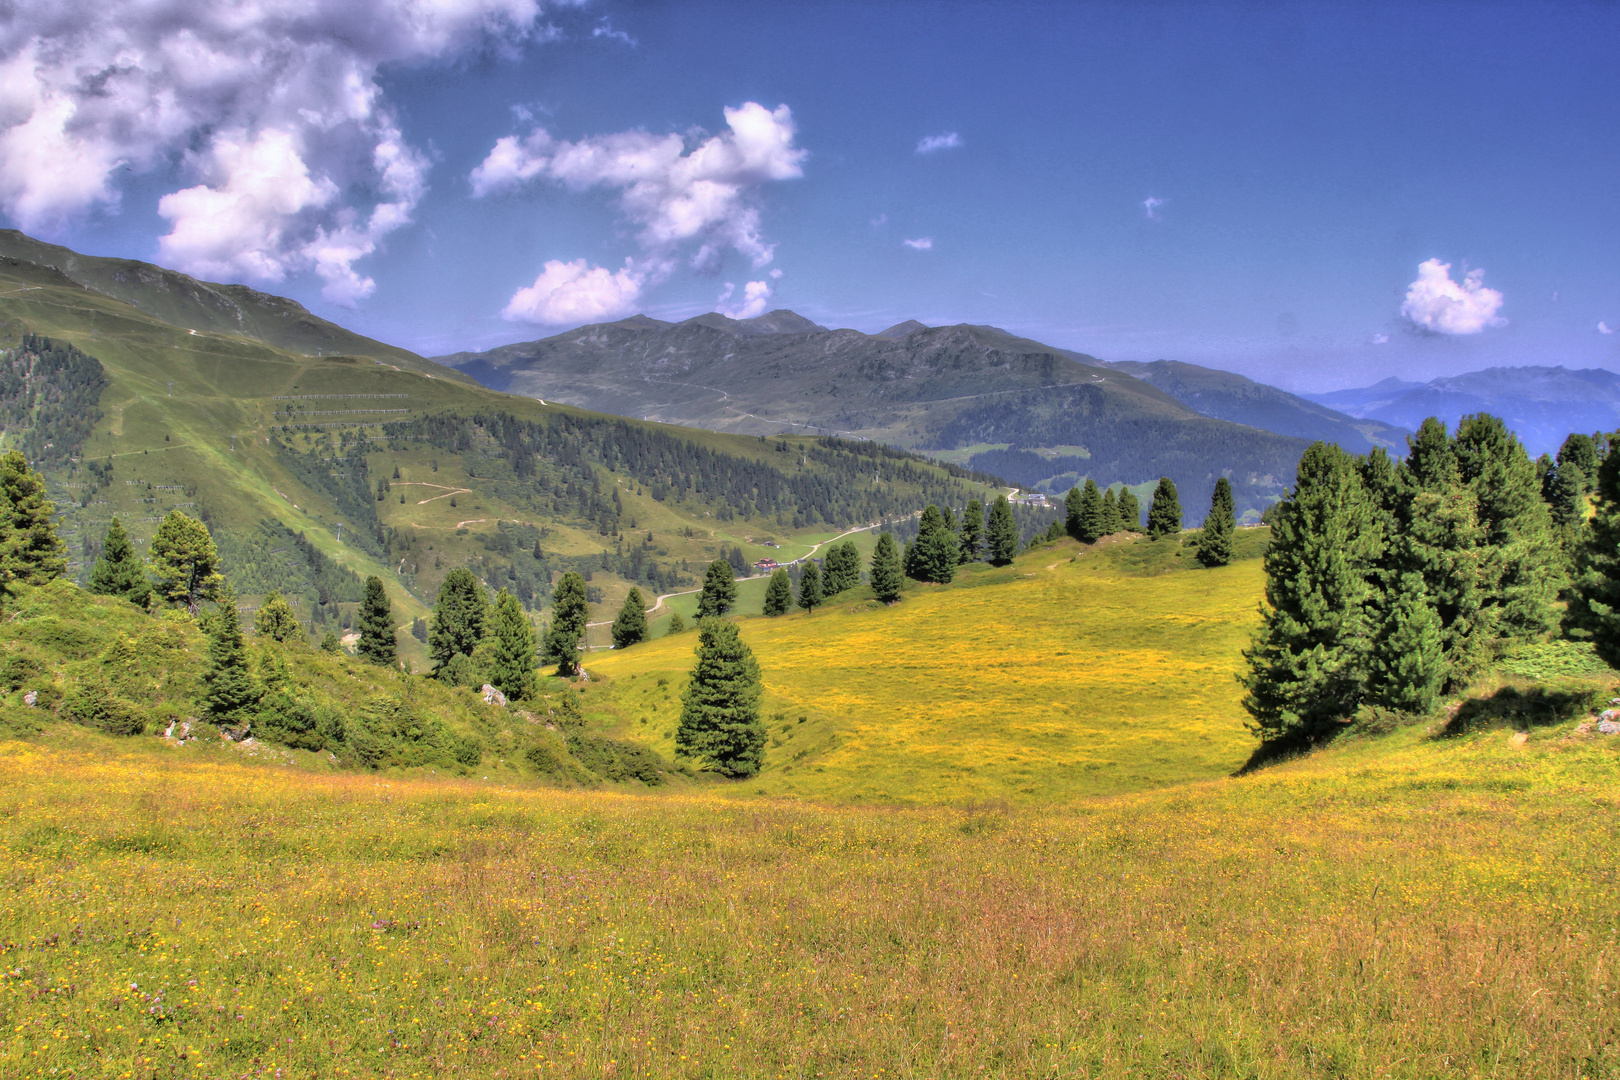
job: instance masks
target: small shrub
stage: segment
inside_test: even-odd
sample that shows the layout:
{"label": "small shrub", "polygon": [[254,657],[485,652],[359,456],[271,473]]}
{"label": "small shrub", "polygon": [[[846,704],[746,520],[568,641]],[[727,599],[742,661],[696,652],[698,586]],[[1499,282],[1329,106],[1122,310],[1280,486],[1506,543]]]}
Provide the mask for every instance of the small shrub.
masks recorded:
{"label": "small shrub", "polygon": [[144,718],[133,704],[115,696],[103,683],[86,681],[78,684],[68,690],[62,699],[61,712],[64,717],[76,723],[118,735],[139,735],[145,728]]}

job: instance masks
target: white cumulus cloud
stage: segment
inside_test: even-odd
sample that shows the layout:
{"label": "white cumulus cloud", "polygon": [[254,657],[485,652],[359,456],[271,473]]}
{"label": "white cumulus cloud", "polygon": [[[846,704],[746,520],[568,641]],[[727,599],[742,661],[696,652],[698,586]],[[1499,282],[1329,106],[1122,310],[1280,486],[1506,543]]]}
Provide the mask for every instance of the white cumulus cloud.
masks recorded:
{"label": "white cumulus cloud", "polygon": [[582,258],[571,262],[547,261],[533,285],[518,289],[501,314],[506,320],[548,324],[591,322],[630,315],[641,294],[645,276],[630,265],[615,272],[599,266],[591,266]]}
{"label": "white cumulus cloud", "polygon": [[1390,335],[1382,333],[1373,333],[1371,340],[1371,344],[1378,345],[1387,344],[1390,340]]}
{"label": "white cumulus cloud", "polygon": [[536,180],[547,180],[577,191],[599,188],[618,189],[621,212],[640,229],[636,237],[642,253],[630,268],[644,288],[660,282],[671,273],[682,250],[690,251],[689,264],[700,271],[717,272],[727,250],[736,250],[758,270],[772,261],[776,246],[763,238],[756,190],[766,183],[802,177],[806,151],[794,145],[796,130],[788,105],[768,109],[754,101],[723,110],[728,130],[714,135],[656,135],[642,131],[621,132],[568,142],[556,140],[544,129],[501,138],[469,178],[475,198],[512,190]]}
{"label": "white cumulus cloud", "polygon": [[959,148],[963,146],[963,142],[958,132],[948,132],[937,135],[927,136],[920,140],[916,148],[916,154],[931,154],[942,150]]}
{"label": "white cumulus cloud", "polygon": [[1497,314],[1503,303],[1502,292],[1483,286],[1483,269],[1469,270],[1460,283],[1450,277],[1451,264],[1432,258],[1420,264],[1417,278],[1409,287],[1400,313],[1417,328],[1435,334],[1466,335],[1479,333],[1487,328],[1505,325],[1507,320]]}
{"label": "white cumulus cloud", "polygon": [[1599,333],[1605,335],[1610,335],[1615,333],[1615,328],[1611,327],[1604,321],[1599,321],[1596,328]]}
{"label": "white cumulus cloud", "polygon": [[1142,205],[1144,209],[1146,217],[1151,220],[1158,220],[1157,213],[1157,209],[1165,204],[1166,200],[1155,196],[1151,196],[1143,201]]}
{"label": "white cumulus cloud", "polygon": [[328,299],[352,303],[375,286],[353,268],[390,232],[407,223],[426,189],[427,158],[406,144],[376,77],[383,64],[419,63],[460,55],[493,43],[509,46],[536,33],[541,0],[233,0],[227,3],[163,0],[123,3],[64,0],[11,5],[0,20],[0,209],[24,230],[51,233],[95,208],[117,208],[119,172],[158,169],[178,157],[193,183],[162,198],[159,211],[172,225],[161,245],[162,257],[193,273],[273,282],[312,269],[325,280]]}
{"label": "white cumulus cloud", "polygon": [[927,251],[932,249],[933,245],[933,240],[930,236],[913,239],[903,239],[902,243],[906,246],[918,251]]}
{"label": "white cumulus cloud", "polygon": [[736,289],[733,283],[727,282],[717,301],[716,311],[732,319],[750,319],[763,315],[774,291],[768,281],[760,280],[745,283],[743,296],[737,304],[728,304]]}

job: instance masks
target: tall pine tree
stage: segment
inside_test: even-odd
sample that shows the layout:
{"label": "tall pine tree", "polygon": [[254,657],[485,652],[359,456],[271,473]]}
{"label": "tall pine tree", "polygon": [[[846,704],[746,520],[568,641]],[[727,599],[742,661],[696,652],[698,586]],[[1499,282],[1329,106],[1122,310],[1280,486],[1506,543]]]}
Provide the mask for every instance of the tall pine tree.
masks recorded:
{"label": "tall pine tree", "polygon": [[711,617],[701,622],[696,664],[683,696],[683,706],[676,733],[676,753],[703,761],[727,776],[741,779],[756,775],[763,765],[766,734],[758,709],[763,686],[759,666],[750,649],[742,642],[736,624]]}
{"label": "tall pine tree", "polygon": [[611,636],[615,648],[623,649],[642,642],[648,638],[648,624],[645,600],[639,589],[632,586],[625,600],[611,627]]}
{"label": "tall pine tree", "polygon": [[538,651],[534,629],[519,600],[504,588],[497,594],[492,621],[494,648],[489,674],[490,682],[511,702],[532,699],[536,694]]}
{"label": "tall pine tree", "polygon": [[301,633],[296,616],[289,604],[279,591],[272,590],[265,598],[254,619],[254,631],[261,637],[284,643],[300,639]]}
{"label": "tall pine tree", "polygon": [[1182,529],[1183,515],[1174,481],[1167,477],[1161,477],[1153,495],[1148,514],[1147,535],[1152,539],[1178,535]]}
{"label": "tall pine tree", "polygon": [[787,613],[793,604],[793,593],[788,570],[779,566],[773,573],[768,583],[764,600],[763,615],[772,617],[779,616]]}
{"label": "tall pine tree", "polygon": [[1135,495],[1128,488],[1122,487],[1118,499],[1119,520],[1122,529],[1134,532],[1142,532],[1141,511],[1139,501]]}
{"label": "tall pine tree", "polygon": [[146,577],[143,562],[118,518],[114,517],[105,535],[101,555],[94,565],[88,590],[95,595],[119,596],[144,609],[151,592],[151,586]]}
{"label": "tall pine tree", "polygon": [[234,594],[227,585],[220,590],[217,610],[208,621],[209,640],[204,675],[204,708],[211,719],[217,723],[241,724],[248,719],[248,710],[258,701],[259,693],[249,672],[247,655]]}
{"label": "tall pine tree", "polygon": [[943,584],[952,581],[960,560],[958,543],[955,533],[949,529],[938,506],[930,504],[920,518],[918,539],[907,551],[906,574],[916,580]]}
{"label": "tall pine tree", "polygon": [[[1064,499],[1065,513],[1064,525],[1066,533],[1072,538],[1084,542],[1084,516],[1085,510],[1084,497],[1080,485],[1073,485]],[[1095,486],[1094,482],[1088,478],[1088,482]]]}
{"label": "tall pine tree", "polygon": [[830,546],[823,567],[823,588],[827,597],[832,597],[859,586],[861,582],[860,554],[852,540]]}
{"label": "tall pine tree", "polygon": [[1267,604],[1262,610],[1262,625],[1245,657],[1249,661],[1244,706],[1254,720],[1253,729],[1267,744],[1314,738],[1333,722],[1351,714],[1363,699],[1372,638],[1370,573],[1384,549],[1385,539],[1352,457],[1337,446],[1317,441],[1306,450],[1299,463],[1296,487],[1277,509],[1265,562]]}
{"label": "tall pine tree", "polygon": [[811,561],[806,563],[801,574],[797,602],[799,607],[809,613],[824,600],[821,574],[815,562]]}
{"label": "tall pine tree", "polygon": [[1388,603],[1370,649],[1367,693],[1370,700],[1385,707],[1418,715],[1431,712],[1445,683],[1449,669],[1442,646],[1440,618],[1428,596],[1421,576],[1407,572],[1390,591]]}
{"label": "tall pine tree", "polygon": [[1612,667],[1620,668],[1620,453],[1611,451],[1599,466],[1597,486],[1593,501],[1594,512],[1577,553],[1577,571],[1571,586],[1569,602],[1564,621],[1566,630],[1572,637],[1591,641],[1597,655]]}
{"label": "tall pine tree", "polygon": [[1017,555],[1020,541],[1019,530],[1006,495],[999,495],[993,504],[990,512],[987,533],[989,556],[988,560],[993,566],[1009,565]]}
{"label": "tall pine tree", "polygon": [[727,560],[718,559],[711,562],[707,570],[699,599],[698,614],[700,618],[719,617],[728,613],[736,604],[737,590],[733,568]]}
{"label": "tall pine tree", "polygon": [[429,653],[435,662],[435,676],[441,676],[457,656],[469,657],[485,636],[488,604],[482,584],[468,568],[460,567],[448,571],[438,592],[429,631]]}
{"label": "tall pine tree", "polygon": [[883,532],[878,537],[870,565],[870,584],[878,601],[892,604],[900,599],[903,585],[903,572],[898,547],[891,532]]}
{"label": "tall pine tree", "polygon": [[1115,494],[1111,486],[1103,491],[1103,505],[1104,535],[1111,535],[1121,531],[1121,522]]}
{"label": "tall pine tree", "polygon": [[183,605],[195,616],[204,600],[217,600],[225,582],[219,570],[218,552],[206,525],[178,510],[172,510],[165,517],[154,535],[149,548],[156,593],[166,602]]}
{"label": "tall pine tree", "polygon": [[960,535],[960,557],[963,564],[980,561],[983,557],[984,531],[984,513],[982,503],[977,499],[971,499],[965,508]]}
{"label": "tall pine tree", "polygon": [[577,571],[570,571],[562,574],[553,590],[551,612],[551,624],[545,636],[545,659],[557,663],[557,675],[570,678],[578,672],[578,645],[585,636],[589,616],[588,599],[584,578]]}
{"label": "tall pine tree", "polygon": [[1197,558],[1202,565],[1211,568],[1224,566],[1230,563],[1235,529],[1235,506],[1231,487],[1227,478],[1222,476],[1217,481],[1212,497],[1211,509],[1204,522],[1198,543]]}
{"label": "tall pine tree", "polygon": [[8,592],[20,585],[43,585],[60,576],[66,567],[65,546],[56,531],[54,504],[46,497],[46,484],[42,475],[29,467],[23,453],[12,449],[0,455],[0,592]]}
{"label": "tall pine tree", "polygon": [[1108,523],[1101,492],[1094,480],[1088,477],[1080,498],[1080,530],[1078,538],[1085,543],[1094,543],[1106,534]]}
{"label": "tall pine tree", "polygon": [[378,576],[369,576],[365,582],[365,590],[358,618],[359,640],[357,646],[357,655],[374,664],[391,667],[397,663],[397,635],[393,622],[390,602],[383,581]]}

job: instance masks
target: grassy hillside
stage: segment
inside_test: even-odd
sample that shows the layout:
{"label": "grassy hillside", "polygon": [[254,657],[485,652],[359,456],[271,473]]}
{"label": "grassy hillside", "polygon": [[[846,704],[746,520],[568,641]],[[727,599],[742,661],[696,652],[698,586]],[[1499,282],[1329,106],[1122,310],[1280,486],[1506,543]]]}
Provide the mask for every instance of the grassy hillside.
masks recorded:
{"label": "grassy hillside", "polygon": [[1520,744],[1493,727],[1449,738],[1426,726],[1353,741],[1262,773],[1041,809],[1000,805],[961,809],[835,808],[768,798],[567,793],[488,782],[326,775],[241,761],[207,760],[71,729],[31,742],[0,742],[0,942],[0,1072],[6,1075],[293,1076],[1036,1076],[1250,1078],[1613,1077],[1620,1069],[1615,811],[1620,810],[1618,740],[1582,734],[1569,722],[1537,728]]}
{"label": "grassy hillside", "polygon": [[[494,587],[509,586],[531,604],[543,599],[556,575],[571,568],[590,574],[599,618],[610,618],[633,580],[652,593],[695,584],[698,570],[725,547],[740,547],[748,559],[809,551],[798,539],[917,510],[930,501],[964,502],[986,488],[938,465],[866,444],[833,445],[809,436],[766,440],[608,418],[487,390],[423,360],[353,336],[332,340],[353,352],[334,356],[313,338],[278,331],[276,297],[236,298],[253,317],[219,314],[211,323],[180,301],[187,295],[210,310],[219,288],[152,267],[81,258],[8,233],[5,243],[58,264],[0,256],[0,347],[22,346],[30,332],[76,348],[103,372],[95,421],[87,433],[61,425],[78,445],[53,444],[45,468],[79,575],[86,572],[110,518],[117,514],[143,543],[166,511],[178,508],[209,521],[250,612],[260,592],[275,587],[292,594],[302,617],[340,626],[353,618],[359,575],[383,575],[404,628],[423,615],[448,569],[469,564]],[[19,407],[0,442],[24,446],[37,431],[37,415]],[[406,635],[407,654],[420,667],[426,660],[421,644]],[[89,288],[57,267],[69,265]]]}
{"label": "grassy hillside", "polygon": [[[893,608],[871,602],[869,589],[855,590],[810,615],[743,619],[743,635],[764,670],[770,737],[766,770],[743,791],[834,800],[964,803],[987,799],[1049,802],[1227,775],[1240,766],[1252,748],[1234,679],[1254,625],[1266,529],[1240,532],[1239,562],[1218,570],[1191,569],[1191,546],[1114,538],[1086,550],[1067,540],[1029,552],[1007,568],[970,567],[949,587],[915,585]],[[671,757],[682,691],[697,635],[691,632],[623,650],[590,655],[586,667],[602,684],[589,687],[586,716],[615,737],[638,740]]]}

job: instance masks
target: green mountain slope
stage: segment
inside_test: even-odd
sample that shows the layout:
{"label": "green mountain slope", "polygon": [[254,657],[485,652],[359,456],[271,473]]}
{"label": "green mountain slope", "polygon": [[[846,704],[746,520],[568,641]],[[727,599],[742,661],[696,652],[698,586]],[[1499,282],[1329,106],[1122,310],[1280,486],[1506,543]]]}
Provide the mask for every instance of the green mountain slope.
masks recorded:
{"label": "green mountain slope", "polygon": [[[248,603],[270,587],[292,593],[302,618],[339,627],[352,618],[361,574],[385,577],[403,628],[425,614],[444,573],[470,564],[493,587],[509,587],[532,606],[541,603],[557,573],[575,569],[587,574],[597,619],[609,617],[633,582],[651,594],[694,585],[704,563],[730,550],[736,562],[804,554],[818,541],[857,524],[910,514],[930,501],[961,503],[988,490],[959,470],[871,445],[800,436],[768,440],[629,421],[492,391],[407,353],[349,334],[344,355],[319,355],[270,342],[266,332],[199,328],[158,314],[182,287],[210,302],[210,286],[139,263],[125,277],[126,299],[81,284],[57,268],[11,256],[0,258],[0,346],[9,346],[8,372],[44,370],[36,334],[49,339],[53,356],[83,355],[52,378],[106,382],[78,413],[95,415],[93,423],[69,424],[24,390],[33,384],[19,375],[4,384],[5,446],[41,445],[41,424],[51,417],[50,459],[41,459],[80,575],[85,573],[110,518],[117,514],[143,543],[166,511],[177,508],[207,520]],[[403,636],[419,666],[425,657],[419,642]]]}
{"label": "green mountain slope", "polygon": [[1125,361],[1108,363],[1109,367],[1141,379],[1203,415],[1295,437],[1334,442],[1354,453],[1362,454],[1379,445],[1404,454],[1407,429],[1369,417],[1359,419],[1310,400],[1231,372],[1180,362],[1163,360],[1147,363]]}
{"label": "green mountain slope", "polygon": [[906,322],[876,335],[820,327],[791,312],[780,311],[743,322],[711,314],[674,324],[643,317],[576,329],[547,339],[438,358],[492,387],[608,412],[737,432],[817,431],[862,437],[922,450],[1028,485],[1061,492],[1087,474],[1102,482],[1138,484],[1167,474],[1176,480],[1195,518],[1220,475],[1230,476],[1241,508],[1257,509],[1282,492],[1307,441],[1203,416],[1158,388],[1096,360],[983,326],[928,327]]}

